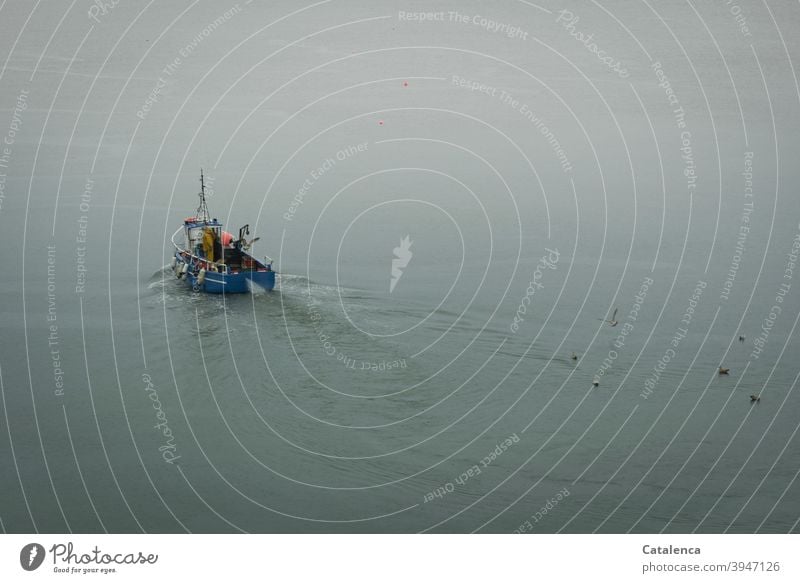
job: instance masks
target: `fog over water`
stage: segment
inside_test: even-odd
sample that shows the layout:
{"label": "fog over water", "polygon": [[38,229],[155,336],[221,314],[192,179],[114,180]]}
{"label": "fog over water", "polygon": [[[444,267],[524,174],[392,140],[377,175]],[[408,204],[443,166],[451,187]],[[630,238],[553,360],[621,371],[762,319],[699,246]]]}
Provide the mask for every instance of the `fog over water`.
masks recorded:
{"label": "fog over water", "polygon": [[[5,251],[0,286],[0,527],[5,532],[797,532],[800,519],[799,372],[800,254],[800,88],[797,77],[800,6],[789,2],[554,2],[290,1],[61,3],[11,0],[0,7],[0,222]],[[170,270],[172,234],[197,208],[202,167],[210,211],[232,233],[249,223],[256,258],[271,257],[279,279],[275,291],[226,296],[196,293]]]}

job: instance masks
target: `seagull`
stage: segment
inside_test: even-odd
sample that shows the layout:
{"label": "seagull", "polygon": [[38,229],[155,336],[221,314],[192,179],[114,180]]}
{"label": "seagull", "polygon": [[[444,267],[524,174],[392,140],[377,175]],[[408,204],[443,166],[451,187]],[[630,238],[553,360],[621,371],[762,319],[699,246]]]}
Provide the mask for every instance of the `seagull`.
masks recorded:
{"label": "seagull", "polygon": [[727,368],[719,367],[719,374],[722,375],[728,375],[729,373],[729,368]]}
{"label": "seagull", "polygon": [[616,321],[616,316],[618,309],[616,307],[610,320],[601,319],[597,319],[604,322],[606,322],[612,327],[616,326],[618,323],[617,319]]}
{"label": "seagull", "polygon": [[573,360],[577,360],[578,358],[575,352],[572,352],[571,359]]}
{"label": "seagull", "polygon": [[249,241],[243,240],[242,249],[247,250],[249,250],[252,245],[259,240],[260,240],[260,237],[255,237],[255,238]]}
{"label": "seagull", "polygon": [[760,400],[760,395],[751,394],[750,396],[751,402],[759,402]]}
{"label": "seagull", "polygon": [[745,341],[745,336],[740,334],[738,338],[740,343],[744,343]]}

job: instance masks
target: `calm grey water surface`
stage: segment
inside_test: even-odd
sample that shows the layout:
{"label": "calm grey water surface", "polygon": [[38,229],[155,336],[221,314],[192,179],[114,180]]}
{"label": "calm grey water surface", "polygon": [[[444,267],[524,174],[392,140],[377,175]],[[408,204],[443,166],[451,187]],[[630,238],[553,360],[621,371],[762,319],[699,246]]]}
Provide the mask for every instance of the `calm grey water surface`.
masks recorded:
{"label": "calm grey water surface", "polygon": [[[800,283],[794,266],[799,230],[797,39],[800,14],[793,3],[610,2],[605,4],[333,1],[316,4],[181,2],[162,5],[126,1],[101,12],[81,5],[6,3],[0,12],[0,107],[3,258],[0,351],[0,525],[6,532],[513,532],[796,532],[800,515],[797,366]],[[259,237],[254,252],[273,256],[279,275],[276,291],[224,297],[193,294],[168,268],[171,233],[196,207],[200,166],[209,178],[211,211],[233,231],[247,222]],[[394,251],[407,236],[412,254],[390,292]],[[423,10],[442,13],[423,22],[405,15]],[[618,326],[603,324],[617,308]]]}

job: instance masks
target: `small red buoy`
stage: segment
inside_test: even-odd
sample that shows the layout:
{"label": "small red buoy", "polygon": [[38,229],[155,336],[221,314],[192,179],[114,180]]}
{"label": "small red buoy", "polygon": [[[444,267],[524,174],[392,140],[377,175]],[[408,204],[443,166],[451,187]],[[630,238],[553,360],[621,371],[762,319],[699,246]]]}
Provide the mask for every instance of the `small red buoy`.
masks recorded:
{"label": "small red buoy", "polygon": [[408,87],[408,83],[407,81],[403,83],[404,88],[405,87]]}
{"label": "small red buoy", "polygon": [[383,125],[385,123],[381,120],[377,123],[379,123],[379,125]]}

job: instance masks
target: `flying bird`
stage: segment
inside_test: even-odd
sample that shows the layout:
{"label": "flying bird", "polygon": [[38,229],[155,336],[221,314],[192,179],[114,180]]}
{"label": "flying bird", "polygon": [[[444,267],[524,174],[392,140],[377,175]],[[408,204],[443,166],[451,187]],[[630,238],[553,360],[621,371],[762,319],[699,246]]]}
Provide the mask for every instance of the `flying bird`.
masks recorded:
{"label": "flying bird", "polygon": [[740,334],[738,338],[740,343],[744,343],[745,341],[745,336]]}
{"label": "flying bird", "polygon": [[592,385],[595,387],[599,386],[599,379],[596,377],[595,377],[592,382]]}
{"label": "flying bird", "polygon": [[601,319],[597,319],[604,322],[606,322],[612,327],[616,326],[619,323],[616,319],[617,311],[618,313],[618,308],[615,308],[615,309],[610,320]]}
{"label": "flying bird", "polygon": [[576,353],[574,352],[572,352],[571,359],[573,360],[577,360],[577,358],[578,358]]}
{"label": "flying bird", "polygon": [[751,394],[750,396],[751,402],[759,402],[760,400],[760,395]]}
{"label": "flying bird", "polygon": [[245,240],[243,240],[242,244],[242,248],[245,250],[249,250],[253,244],[259,240],[260,240],[260,237],[256,237],[249,241]]}
{"label": "flying bird", "polygon": [[728,368],[719,367],[719,375],[728,375],[730,369]]}

